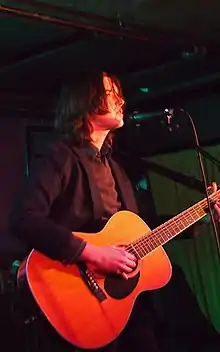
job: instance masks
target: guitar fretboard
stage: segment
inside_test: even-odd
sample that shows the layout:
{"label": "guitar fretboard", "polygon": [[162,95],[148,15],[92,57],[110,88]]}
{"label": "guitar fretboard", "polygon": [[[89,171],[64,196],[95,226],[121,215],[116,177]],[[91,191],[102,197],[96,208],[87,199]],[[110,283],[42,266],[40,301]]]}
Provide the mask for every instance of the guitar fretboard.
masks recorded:
{"label": "guitar fretboard", "polygon": [[[133,250],[139,258],[143,258],[149,253],[160,246],[163,245],[205,216],[206,216],[208,212],[208,208],[207,199],[204,199],[189,208],[163,224],[159,226],[151,232],[143,236],[139,239],[133,242],[129,245]],[[210,202],[217,201],[220,197],[219,190],[210,196],[209,195]]]}

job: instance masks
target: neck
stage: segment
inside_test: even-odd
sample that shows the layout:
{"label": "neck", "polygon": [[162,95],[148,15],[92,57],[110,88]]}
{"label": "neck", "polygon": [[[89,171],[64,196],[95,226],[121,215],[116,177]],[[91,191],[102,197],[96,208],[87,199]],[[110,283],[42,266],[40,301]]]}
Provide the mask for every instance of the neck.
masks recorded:
{"label": "neck", "polygon": [[108,133],[108,131],[93,131],[91,134],[92,144],[95,145],[96,149],[97,147],[99,151],[100,150]]}

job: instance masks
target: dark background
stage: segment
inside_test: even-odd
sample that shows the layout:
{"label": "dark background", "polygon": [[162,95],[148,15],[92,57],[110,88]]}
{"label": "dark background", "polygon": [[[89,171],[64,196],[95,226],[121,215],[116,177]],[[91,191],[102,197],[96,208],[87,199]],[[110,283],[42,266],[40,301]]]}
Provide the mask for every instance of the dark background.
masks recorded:
{"label": "dark background", "polygon": [[[28,138],[30,129],[43,132],[35,149],[42,148],[46,139],[50,140],[47,130],[52,128],[53,124],[55,105],[61,82],[67,75],[72,76],[80,70],[97,68],[115,73],[120,77],[127,103],[124,128],[119,132],[116,141],[116,152],[125,153],[138,163],[138,157],[179,150],[194,145],[194,137],[188,119],[178,112],[179,107],[189,111],[195,122],[201,145],[219,144],[220,113],[220,40],[218,35],[220,24],[220,5],[217,1],[205,2],[188,0],[181,4],[171,0],[165,2],[158,0],[147,1],[141,0],[99,2],[89,1],[2,1],[0,9],[0,114],[1,192],[0,205],[1,215],[0,228],[1,238],[5,237],[1,249],[7,252],[7,217],[14,195],[21,184],[34,151]],[[157,112],[170,107],[175,108],[176,113],[173,118],[172,133],[167,127],[166,119]],[[130,118],[134,111],[147,114],[145,120],[138,125],[132,122]]]}
{"label": "dark background", "polygon": [[[116,141],[116,152],[127,154],[128,160],[132,159],[141,174],[138,158],[183,149],[194,145],[194,137],[187,119],[177,111],[180,107],[189,111],[195,122],[202,147],[219,143],[220,131],[220,36],[220,3],[216,1],[187,0],[183,1],[142,0],[76,1],[27,1],[1,1],[0,12],[0,177],[1,192],[0,203],[0,265],[3,277],[8,281],[8,274],[13,260],[22,258],[25,249],[19,242],[11,238],[8,228],[8,216],[14,199],[27,174],[33,158],[39,155],[45,144],[54,138],[50,132],[53,125],[55,104],[60,85],[64,77],[72,75],[80,70],[97,68],[115,73],[120,78],[127,102],[125,127],[118,134]],[[157,112],[171,107],[175,108],[174,124],[170,133],[163,115]],[[134,110],[146,114],[146,120],[138,125],[130,121]],[[149,192],[147,197],[153,197]],[[7,307],[4,303],[0,307]]]}

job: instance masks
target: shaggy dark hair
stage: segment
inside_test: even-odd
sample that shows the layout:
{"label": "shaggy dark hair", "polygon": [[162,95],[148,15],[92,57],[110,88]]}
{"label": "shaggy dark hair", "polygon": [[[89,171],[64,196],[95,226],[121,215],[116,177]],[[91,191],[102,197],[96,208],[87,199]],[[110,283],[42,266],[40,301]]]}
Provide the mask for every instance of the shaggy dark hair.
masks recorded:
{"label": "shaggy dark hair", "polygon": [[[86,142],[91,142],[91,138],[92,126],[87,117],[89,114],[90,116],[97,114],[103,115],[109,112],[106,103],[106,93],[103,82],[103,75],[109,76],[118,89],[119,94],[115,92],[119,97],[123,97],[119,81],[115,76],[104,72],[93,72],[89,74],[85,73],[75,76],[72,80],[67,81],[62,87],[60,97],[57,106],[55,121],[55,128],[58,129],[61,134],[71,140],[73,144],[81,146]],[[110,131],[105,140],[111,145],[112,143],[112,134]]]}

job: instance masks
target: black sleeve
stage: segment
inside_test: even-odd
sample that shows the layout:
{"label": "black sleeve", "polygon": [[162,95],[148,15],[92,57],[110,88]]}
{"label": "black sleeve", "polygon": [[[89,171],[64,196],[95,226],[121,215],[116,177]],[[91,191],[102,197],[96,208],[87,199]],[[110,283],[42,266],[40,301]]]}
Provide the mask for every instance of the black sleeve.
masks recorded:
{"label": "black sleeve", "polygon": [[15,203],[9,220],[10,224],[10,228],[13,234],[22,240],[31,248],[33,248],[50,257],[67,263],[72,262],[80,255],[86,244],[82,239],[72,235],[71,231],[53,221],[49,216],[50,210],[53,203],[64,189],[69,180],[70,175],[74,167],[73,163],[73,159],[67,151],[54,148],[43,158],[40,168],[31,174],[25,187],[21,194],[17,199]]}

